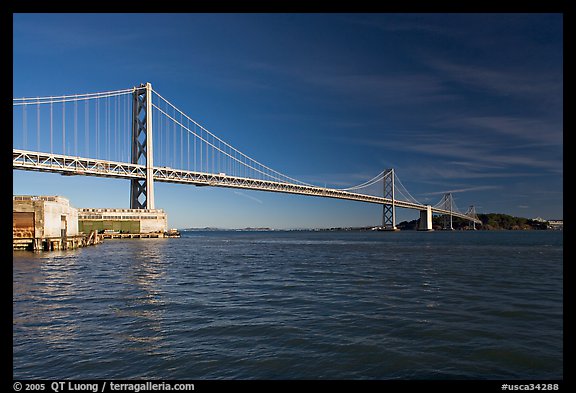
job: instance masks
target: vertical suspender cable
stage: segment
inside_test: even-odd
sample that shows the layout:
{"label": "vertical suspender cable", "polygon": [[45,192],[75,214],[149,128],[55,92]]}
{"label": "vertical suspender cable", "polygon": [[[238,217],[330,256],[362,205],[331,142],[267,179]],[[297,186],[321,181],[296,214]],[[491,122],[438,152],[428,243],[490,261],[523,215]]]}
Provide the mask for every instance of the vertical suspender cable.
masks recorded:
{"label": "vertical suspender cable", "polygon": [[51,99],[50,104],[50,153],[53,154],[53,103]]}
{"label": "vertical suspender cable", "polygon": [[118,154],[119,145],[118,122],[119,118],[118,113],[119,109],[119,98],[117,95],[115,98],[114,113],[115,139],[115,144],[114,142],[115,149],[115,153],[114,160],[116,161],[120,161]]}
{"label": "vertical suspender cable", "polygon": [[158,149],[156,149],[159,153],[159,163],[161,162],[163,166],[165,165],[164,152],[164,142],[163,138],[164,134],[163,121],[163,117],[157,116],[156,116],[158,128],[157,126],[156,130],[157,140],[159,143]]}
{"label": "vertical suspender cable", "polygon": [[[122,150],[124,155],[125,154],[130,153],[129,152],[128,146],[130,146],[130,144],[126,141],[130,140],[131,134],[131,130],[130,121],[131,117],[129,116],[128,103],[129,99],[125,99],[124,110],[125,108],[124,113],[125,119],[124,124],[125,128],[123,141],[124,141]],[[123,155],[124,161],[127,162],[129,161],[129,154],[128,154],[128,158],[124,158],[125,156]]]}
{"label": "vertical suspender cable", "polygon": [[214,173],[214,161],[215,155],[214,142],[214,138],[212,138],[212,142],[210,144],[211,162],[211,173]]}
{"label": "vertical suspender cable", "polygon": [[214,155],[212,151],[212,143],[208,138],[205,140],[209,141],[206,144],[206,168],[207,166],[206,172],[211,173],[215,172],[214,171],[214,165],[209,165],[215,161],[213,161]]}
{"label": "vertical suspender cable", "polygon": [[[173,139],[172,143],[173,145],[173,153],[171,163],[172,161],[172,167],[175,168],[176,166],[176,122],[172,121],[173,125]],[[171,117],[175,118],[175,110],[173,110],[173,116]]]}
{"label": "vertical suspender cable", "polygon": [[62,142],[63,150],[63,154],[66,155],[66,143],[65,139],[66,135],[65,123],[66,123],[65,107],[66,103],[64,100],[62,104],[63,105],[62,124],[62,134],[63,144]]}
{"label": "vertical suspender cable", "polygon": [[121,116],[120,109],[121,105],[120,98],[118,95],[116,98],[116,108],[115,112],[116,126],[116,158],[114,158],[118,161],[121,161],[120,157],[120,153],[121,133],[120,135],[121,127]]}
{"label": "vertical suspender cable", "polygon": [[37,108],[37,151],[40,151],[40,104],[38,101]]}
{"label": "vertical suspender cable", "polygon": [[96,109],[95,118],[95,131],[96,151],[96,158],[98,159],[102,158],[100,156],[99,149],[99,123],[100,119],[99,108],[99,99],[96,99],[96,106],[95,111]]}
{"label": "vertical suspender cable", "polygon": [[78,102],[76,99],[74,102],[74,152],[75,156],[78,156],[77,145],[77,135],[78,117],[77,111],[78,107]]}
{"label": "vertical suspender cable", "polygon": [[153,118],[152,129],[154,134],[154,152],[153,161],[156,166],[161,166],[160,163],[161,163],[159,151],[160,147],[160,142],[156,135],[158,135],[158,117],[157,115],[153,115],[152,120]]}
{"label": "vertical suspender cable", "polygon": [[156,134],[156,139],[154,141],[158,143],[155,149],[157,153],[158,158],[157,163],[158,166],[162,166],[161,163],[163,163],[162,154],[162,146],[163,148],[162,142],[161,123],[162,121],[159,114],[158,116],[154,115],[153,118],[156,122],[156,125],[154,129]]}
{"label": "vertical suspender cable", "polygon": [[130,132],[131,128],[129,127],[128,116],[128,111],[127,106],[128,101],[125,97],[124,104],[124,135],[123,133],[124,138],[122,138],[122,158],[124,162],[129,162],[127,161],[129,160],[125,159],[125,154],[126,154],[128,150],[125,146],[130,146],[126,144],[126,139],[130,134]]}
{"label": "vertical suspender cable", "polygon": [[200,135],[201,137],[199,141],[200,155],[200,160],[199,164],[201,172],[207,172],[205,165],[206,159],[206,149],[204,145],[205,141],[204,136],[204,130],[200,129]]}
{"label": "vertical suspender cable", "polygon": [[117,137],[116,112],[116,108],[117,96],[112,99],[110,120],[111,124],[111,161],[118,161],[116,153],[117,153]]}
{"label": "vertical suspender cable", "polygon": [[23,125],[22,123],[23,131],[23,143],[24,147],[23,147],[26,151],[27,147],[27,116],[26,109],[27,105],[25,103],[23,106],[22,114],[23,118],[22,116]]}
{"label": "vertical suspender cable", "polygon": [[104,135],[103,146],[102,158],[104,159],[108,159],[108,116],[106,100],[104,98],[103,103],[103,107],[104,113],[103,111],[104,117],[103,115],[104,127],[103,131]]}
{"label": "vertical suspender cable", "polygon": [[87,101],[84,101],[84,147],[85,149],[83,154],[87,157],[90,157],[89,150],[88,136],[89,134],[88,127],[89,129],[89,100],[85,100]]}
{"label": "vertical suspender cable", "polygon": [[109,97],[106,97],[105,108],[105,118],[106,140],[106,159],[110,160],[110,128],[109,124],[110,116],[109,110],[110,112],[109,101]]}
{"label": "vertical suspender cable", "polygon": [[107,113],[108,121],[107,119],[108,135],[108,160],[113,160],[113,132],[112,113],[111,102],[110,97],[107,97]]}
{"label": "vertical suspender cable", "polygon": [[156,127],[155,125],[154,129],[156,136],[155,141],[159,142],[158,143],[158,144],[155,148],[156,153],[158,157],[157,164],[158,165],[163,162],[162,155],[162,142],[161,125],[161,121],[162,121],[159,115],[158,116],[154,115],[153,119],[156,123]]}
{"label": "vertical suspender cable", "polygon": [[169,121],[168,117],[166,117],[165,124],[165,133],[166,137],[165,150],[165,166],[168,166],[169,162],[170,155],[169,154],[169,138],[170,134]]}
{"label": "vertical suspender cable", "polygon": [[117,109],[116,114],[117,122],[118,134],[117,153],[117,157],[118,161],[123,161],[121,160],[121,156],[122,150],[121,152],[122,132],[122,101],[121,101],[124,97],[121,96],[117,97]]}
{"label": "vertical suspender cable", "polygon": [[[180,168],[178,169],[183,169],[183,130],[180,126],[180,141],[181,139],[180,148]],[[180,124],[183,124],[182,119],[182,113],[180,116]]]}

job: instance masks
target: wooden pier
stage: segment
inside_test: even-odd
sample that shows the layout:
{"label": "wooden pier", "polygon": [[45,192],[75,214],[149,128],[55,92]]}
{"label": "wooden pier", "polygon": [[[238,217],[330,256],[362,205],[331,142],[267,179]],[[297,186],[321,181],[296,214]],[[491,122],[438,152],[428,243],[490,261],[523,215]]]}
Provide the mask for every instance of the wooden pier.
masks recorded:
{"label": "wooden pier", "polygon": [[64,250],[74,249],[102,243],[104,236],[94,231],[89,234],[80,234],[75,236],[55,237],[40,238],[24,237],[13,237],[13,250],[45,251]]}

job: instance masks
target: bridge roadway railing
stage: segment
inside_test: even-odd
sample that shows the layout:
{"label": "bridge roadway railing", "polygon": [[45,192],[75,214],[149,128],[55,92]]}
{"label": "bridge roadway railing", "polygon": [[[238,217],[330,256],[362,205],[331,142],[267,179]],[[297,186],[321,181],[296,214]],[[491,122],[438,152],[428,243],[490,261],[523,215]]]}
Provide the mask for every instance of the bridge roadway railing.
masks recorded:
{"label": "bridge roadway railing", "polygon": [[[166,167],[154,167],[153,172],[154,181],[189,184],[197,186],[204,186],[237,188],[324,197],[359,201],[370,203],[392,205],[392,200],[387,198],[350,192],[334,189],[248,178],[228,175],[224,173],[215,174],[183,170]],[[51,172],[66,175],[78,175],[108,177],[131,179],[138,178],[146,178],[146,169],[144,165],[86,158],[56,154],[13,149],[13,169]],[[418,210],[426,210],[428,206],[406,201],[394,200],[394,206]],[[448,214],[468,220],[479,221],[461,213],[432,207],[432,212],[439,214]]]}

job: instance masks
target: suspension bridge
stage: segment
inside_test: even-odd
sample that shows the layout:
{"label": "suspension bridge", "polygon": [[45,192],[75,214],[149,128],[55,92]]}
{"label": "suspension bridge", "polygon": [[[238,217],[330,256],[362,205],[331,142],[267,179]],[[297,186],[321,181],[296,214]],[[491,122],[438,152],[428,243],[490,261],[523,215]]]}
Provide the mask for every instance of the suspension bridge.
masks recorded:
{"label": "suspension bridge", "polygon": [[463,213],[457,208],[451,193],[446,193],[436,205],[419,203],[405,188],[393,169],[386,169],[370,180],[349,188],[328,188],[306,183],[279,172],[243,153],[202,126],[158,93],[149,83],[127,89],[95,93],[58,96],[13,98],[13,169],[59,173],[63,175],[78,175],[130,179],[130,209],[155,209],[154,181],[187,184],[197,186],[226,187],[351,200],[382,205],[382,229],[396,230],[396,207],[420,211],[419,230],[432,230],[432,214],[446,216],[445,229],[452,229],[452,218],[457,217],[469,221],[472,227],[480,222],[473,206]]}

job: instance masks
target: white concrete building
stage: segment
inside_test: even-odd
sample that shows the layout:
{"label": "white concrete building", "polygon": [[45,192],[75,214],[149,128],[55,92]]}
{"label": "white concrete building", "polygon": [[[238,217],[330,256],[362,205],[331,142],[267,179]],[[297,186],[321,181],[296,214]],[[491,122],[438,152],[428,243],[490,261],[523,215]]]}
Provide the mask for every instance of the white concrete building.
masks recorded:
{"label": "white concrete building", "polygon": [[52,238],[72,236],[78,236],[78,211],[69,205],[69,200],[60,196],[13,196],[13,238]]}

